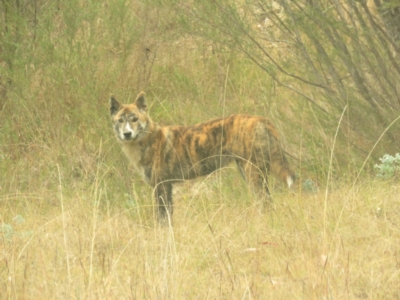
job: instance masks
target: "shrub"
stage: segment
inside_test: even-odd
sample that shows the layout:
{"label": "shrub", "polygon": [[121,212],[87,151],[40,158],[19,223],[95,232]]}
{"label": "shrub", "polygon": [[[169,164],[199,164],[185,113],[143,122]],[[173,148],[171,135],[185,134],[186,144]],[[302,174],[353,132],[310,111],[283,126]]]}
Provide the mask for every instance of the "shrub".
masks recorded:
{"label": "shrub", "polygon": [[380,157],[381,164],[375,164],[374,168],[377,170],[377,177],[385,179],[389,179],[395,177],[399,174],[400,170],[400,154],[398,153],[397,152],[395,156],[388,155],[390,154],[385,154],[381,159]]}

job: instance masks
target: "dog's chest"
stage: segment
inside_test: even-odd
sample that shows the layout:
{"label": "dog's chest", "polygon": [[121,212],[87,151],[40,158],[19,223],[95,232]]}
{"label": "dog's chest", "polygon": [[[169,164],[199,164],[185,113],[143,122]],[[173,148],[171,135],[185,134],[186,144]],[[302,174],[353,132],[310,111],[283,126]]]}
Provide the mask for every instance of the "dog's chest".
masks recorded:
{"label": "dog's chest", "polygon": [[159,161],[160,159],[158,151],[155,150],[156,147],[146,147],[144,148],[140,147],[136,147],[131,145],[123,147],[123,151],[126,155],[133,166],[135,170],[143,179],[146,183],[150,185],[154,185],[155,176],[155,172],[159,166]]}

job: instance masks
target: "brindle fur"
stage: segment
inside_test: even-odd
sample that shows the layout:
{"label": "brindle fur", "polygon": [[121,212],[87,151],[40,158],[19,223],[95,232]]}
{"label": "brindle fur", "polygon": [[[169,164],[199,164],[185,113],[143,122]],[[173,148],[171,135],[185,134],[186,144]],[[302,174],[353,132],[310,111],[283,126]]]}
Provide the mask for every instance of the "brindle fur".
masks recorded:
{"label": "brindle fur", "polygon": [[147,112],[145,94],[141,92],[134,103],[128,105],[120,104],[113,95],[110,99],[110,110],[115,135],[124,152],[134,167],[141,175],[146,183],[154,188],[159,217],[160,221],[172,216],[173,211],[172,192],[172,183],[179,181],[186,180],[209,174],[235,161],[243,177],[253,186],[255,191],[263,198],[270,198],[267,180],[267,175],[271,170],[290,187],[295,179],[294,173],[291,169],[281,147],[278,132],[271,122],[267,119],[262,117],[242,114],[212,120],[192,126],[160,126],[151,120]]}

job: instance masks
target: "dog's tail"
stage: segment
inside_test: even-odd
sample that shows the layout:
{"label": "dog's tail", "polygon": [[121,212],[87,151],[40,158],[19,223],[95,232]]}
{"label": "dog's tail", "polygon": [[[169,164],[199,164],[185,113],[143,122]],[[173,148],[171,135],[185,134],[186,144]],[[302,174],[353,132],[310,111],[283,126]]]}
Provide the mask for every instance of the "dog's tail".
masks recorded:
{"label": "dog's tail", "polygon": [[293,185],[296,179],[296,176],[293,170],[291,169],[289,164],[282,150],[276,152],[271,155],[271,169],[274,174],[288,185],[289,188]]}

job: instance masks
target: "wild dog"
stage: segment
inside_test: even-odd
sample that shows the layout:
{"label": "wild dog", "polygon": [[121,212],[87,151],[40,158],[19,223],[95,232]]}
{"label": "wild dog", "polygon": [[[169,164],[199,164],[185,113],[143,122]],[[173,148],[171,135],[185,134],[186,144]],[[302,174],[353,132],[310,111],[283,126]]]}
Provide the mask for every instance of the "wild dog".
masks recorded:
{"label": "wild dog", "polygon": [[212,120],[192,126],[160,126],[148,116],[145,93],[141,91],[133,104],[122,104],[112,95],[110,99],[110,111],[114,133],[123,151],[136,170],[143,178],[146,183],[153,187],[160,221],[172,216],[173,211],[172,188],[173,183],[184,180],[192,179],[209,174],[235,161],[240,172],[260,196],[265,195],[269,200],[270,194],[268,187],[267,175],[272,171],[290,187],[294,183],[295,175],[291,169],[282,149],[278,132],[270,120],[263,117],[243,114],[239,114]]}

